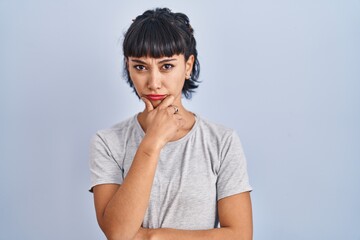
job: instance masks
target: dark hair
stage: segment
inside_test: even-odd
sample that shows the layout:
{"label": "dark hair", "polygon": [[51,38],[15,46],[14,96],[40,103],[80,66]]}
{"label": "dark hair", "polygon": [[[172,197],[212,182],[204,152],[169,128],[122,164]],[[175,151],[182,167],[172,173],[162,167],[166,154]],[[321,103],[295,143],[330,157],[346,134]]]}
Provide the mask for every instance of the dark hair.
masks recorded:
{"label": "dark hair", "polygon": [[139,97],[136,92],[127,67],[127,61],[128,57],[142,57],[144,56],[156,58],[165,57],[170,57],[174,55],[183,54],[186,62],[192,54],[194,57],[194,62],[191,74],[190,79],[186,80],[182,89],[182,93],[187,99],[191,99],[193,91],[198,87],[199,80],[200,66],[197,58],[196,41],[193,34],[193,30],[189,22],[189,18],[184,13],[173,13],[169,8],[157,8],[154,10],[147,10],[141,15],[137,16],[125,34],[123,43],[124,65],[124,75],[128,83],[133,89],[137,96]]}

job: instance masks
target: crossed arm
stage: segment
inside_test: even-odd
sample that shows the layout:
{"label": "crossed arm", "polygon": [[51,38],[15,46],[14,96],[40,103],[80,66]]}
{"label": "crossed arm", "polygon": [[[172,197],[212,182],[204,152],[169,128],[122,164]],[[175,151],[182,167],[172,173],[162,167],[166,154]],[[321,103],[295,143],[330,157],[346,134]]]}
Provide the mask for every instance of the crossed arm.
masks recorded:
{"label": "crossed arm", "polygon": [[[252,240],[252,212],[250,196],[250,192],[245,192],[224,198],[218,201],[218,211],[221,228],[218,228],[206,230],[182,230],[165,228],[153,229],[147,229],[139,227],[135,236],[128,239],[141,240],[184,240],[214,240],[219,239],[224,240],[228,239],[235,240]],[[102,185],[99,185],[94,188],[95,200],[95,204],[97,207],[98,222],[105,233],[106,227],[101,224],[104,220],[101,216],[102,209],[106,206],[106,199],[110,199],[119,189],[120,185],[112,184],[106,184]],[[108,236],[108,240],[127,239],[120,236],[114,237]]]}
{"label": "crossed arm", "polygon": [[213,239],[252,240],[252,215],[250,195],[249,191],[224,198],[218,201],[218,212],[221,228],[206,230],[188,230],[166,229],[148,229],[140,228],[147,208],[154,176],[160,151],[155,148],[149,149],[145,138],[140,145],[128,173],[121,186],[116,184],[104,184],[95,186],[93,190],[97,218],[99,225],[109,240],[139,240],[152,239],[150,240],[172,239],[176,240],[187,239],[199,240],[204,239],[209,240]]}

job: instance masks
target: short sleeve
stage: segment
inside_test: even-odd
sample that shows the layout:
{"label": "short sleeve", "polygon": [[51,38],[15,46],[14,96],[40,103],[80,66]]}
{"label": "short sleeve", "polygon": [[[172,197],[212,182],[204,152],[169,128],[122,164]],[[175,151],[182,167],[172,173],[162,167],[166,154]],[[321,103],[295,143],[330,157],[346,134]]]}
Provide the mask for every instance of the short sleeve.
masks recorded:
{"label": "short sleeve", "polygon": [[114,158],[108,145],[100,133],[98,133],[92,137],[90,144],[90,156],[89,163],[91,179],[91,186],[89,190],[91,193],[94,186],[101,184],[122,184],[123,180],[123,171],[122,169]]}
{"label": "short sleeve", "polygon": [[249,181],[247,170],[247,166],[245,157],[241,143],[239,138],[235,131],[232,131],[232,133],[225,141],[220,154],[220,166],[218,174],[217,183],[217,200],[236,194],[244,192],[251,191],[252,187],[250,186]]}

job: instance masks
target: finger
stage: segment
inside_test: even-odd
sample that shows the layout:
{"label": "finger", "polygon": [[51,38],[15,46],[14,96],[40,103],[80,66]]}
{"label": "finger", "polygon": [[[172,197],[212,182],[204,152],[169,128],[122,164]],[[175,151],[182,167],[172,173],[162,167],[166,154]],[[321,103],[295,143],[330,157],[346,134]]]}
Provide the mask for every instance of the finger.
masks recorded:
{"label": "finger", "polygon": [[145,107],[148,112],[152,111],[154,108],[151,102],[147,99],[145,97],[141,97],[141,98],[145,104]]}
{"label": "finger", "polygon": [[164,98],[157,108],[160,109],[164,109],[171,105],[174,101],[175,99],[173,95],[169,95],[165,98]]}

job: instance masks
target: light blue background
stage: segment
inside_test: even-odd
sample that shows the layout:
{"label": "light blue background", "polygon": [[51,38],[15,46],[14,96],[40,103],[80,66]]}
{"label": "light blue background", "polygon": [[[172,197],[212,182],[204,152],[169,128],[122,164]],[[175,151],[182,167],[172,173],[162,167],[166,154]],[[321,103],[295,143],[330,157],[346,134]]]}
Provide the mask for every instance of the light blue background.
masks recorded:
{"label": "light blue background", "polygon": [[185,105],[191,110],[208,119],[236,129],[240,136],[247,156],[250,179],[253,187],[254,231],[255,239],[277,240],[332,239],[360,240],[360,73],[360,1],[353,0],[257,1],[126,1],[73,0],[63,1],[26,1],[0,0],[0,160],[0,239],[40,240],[104,239],[95,219],[92,196],[87,190],[89,185],[88,158],[88,141],[96,130],[110,126],[142,110],[143,106],[131,91],[122,78],[121,42],[123,33],[134,18],[145,10],[157,6],[167,6],[176,11],[185,12],[190,18],[197,38],[202,82],[197,94]]}

